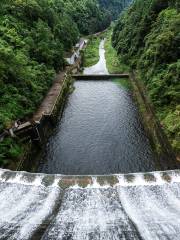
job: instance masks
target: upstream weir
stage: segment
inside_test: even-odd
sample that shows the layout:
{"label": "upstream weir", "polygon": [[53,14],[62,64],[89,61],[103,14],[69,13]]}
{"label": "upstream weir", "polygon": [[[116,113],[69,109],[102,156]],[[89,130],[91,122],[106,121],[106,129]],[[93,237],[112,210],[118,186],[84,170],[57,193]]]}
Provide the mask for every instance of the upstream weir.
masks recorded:
{"label": "upstream weir", "polygon": [[[53,135],[48,142],[44,153],[46,157],[42,161],[39,169],[40,173],[19,172],[0,169],[0,239],[5,240],[119,240],[179,240],[180,234],[180,170],[165,170],[172,166],[164,164],[165,171],[158,171],[150,145],[139,120],[136,107],[132,103],[131,95],[128,90],[111,81],[93,81],[89,82],[77,81],[75,85],[77,90],[72,94],[61,119]],[[78,104],[75,108],[72,99]],[[98,98],[103,105],[97,103]],[[104,53],[102,44],[100,50]],[[108,98],[110,90],[112,96]],[[124,172],[138,172],[126,174]],[[85,103],[82,99],[86,99]],[[97,111],[94,111],[95,106]]]}

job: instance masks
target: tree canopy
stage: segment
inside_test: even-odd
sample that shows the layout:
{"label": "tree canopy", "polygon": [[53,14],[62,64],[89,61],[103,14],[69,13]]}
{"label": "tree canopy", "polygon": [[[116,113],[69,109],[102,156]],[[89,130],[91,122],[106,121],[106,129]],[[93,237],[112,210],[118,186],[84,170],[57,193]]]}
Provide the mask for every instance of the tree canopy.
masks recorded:
{"label": "tree canopy", "polygon": [[[0,102],[1,106],[0,111],[0,130],[5,127],[8,127],[13,119],[20,118],[32,113],[43,97],[52,82],[55,73],[64,68],[64,52],[70,50],[77,41],[81,34],[91,34],[105,29],[110,24],[112,11],[105,10],[104,8],[99,5],[98,1],[94,0],[42,0],[16,0],[12,1],[1,1],[0,16],[0,94],[1,92]],[[119,11],[123,10],[119,7]],[[111,3],[116,1],[109,1]]]}
{"label": "tree canopy", "polygon": [[179,0],[136,0],[129,10],[122,15],[115,28],[112,40],[114,46],[124,62],[130,64],[132,67],[137,69],[142,79],[146,84],[148,93],[154,104],[156,109],[156,112],[172,142],[173,147],[178,152],[180,149],[179,141],[180,127],[179,117],[180,113],[179,92],[180,88],[179,80],[180,74],[180,31],[179,33],[180,23]]}

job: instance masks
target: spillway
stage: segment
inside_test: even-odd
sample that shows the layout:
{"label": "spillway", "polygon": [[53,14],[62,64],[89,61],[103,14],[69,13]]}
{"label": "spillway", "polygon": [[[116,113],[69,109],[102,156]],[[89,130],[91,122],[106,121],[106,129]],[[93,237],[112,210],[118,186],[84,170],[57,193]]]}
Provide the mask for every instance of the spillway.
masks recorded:
{"label": "spillway", "polygon": [[34,239],[84,240],[91,239],[103,240],[136,239],[154,240],[168,239],[179,240],[180,232],[180,170],[159,172],[113,175],[103,176],[72,176],[56,175],[34,174],[23,172],[12,172],[8,170],[0,170],[0,239],[15,239],[19,240]]}

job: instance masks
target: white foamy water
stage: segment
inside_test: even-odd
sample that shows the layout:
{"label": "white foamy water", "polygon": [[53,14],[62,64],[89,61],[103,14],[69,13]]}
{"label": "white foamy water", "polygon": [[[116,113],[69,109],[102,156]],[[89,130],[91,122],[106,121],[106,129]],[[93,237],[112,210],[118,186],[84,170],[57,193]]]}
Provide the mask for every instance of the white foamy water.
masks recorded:
{"label": "white foamy water", "polygon": [[76,240],[93,239],[126,239],[126,235],[130,239],[139,239],[135,228],[125,212],[121,204],[120,204],[116,190],[112,188],[104,189],[100,188],[100,189],[94,188],[96,189],[85,188],[87,189],[74,189],[66,190],[59,212],[57,216],[50,226],[46,233],[44,234],[43,239],[72,239]]}
{"label": "white foamy water", "polygon": [[179,183],[170,183],[172,184],[156,185],[150,185],[145,187],[141,185],[141,186],[126,187],[122,188],[117,188],[118,194],[124,209],[130,218],[134,223],[143,239],[150,240],[155,239],[153,240],[169,239],[178,240],[180,235],[180,202],[179,187]]}
{"label": "white foamy water", "polygon": [[[16,239],[20,240],[31,239],[36,230],[40,228],[42,223],[49,217],[50,217],[54,209],[60,194],[60,189],[56,187],[46,187],[42,185],[43,175],[39,176],[31,175],[23,177],[23,173],[6,172],[9,173],[3,177],[3,173],[7,173],[5,172],[1,172],[0,185],[0,239]],[[29,183],[27,179],[27,178],[29,178]]]}
{"label": "white foamy water", "polygon": [[[15,240],[38,239],[53,240],[57,239],[64,240],[117,240],[121,239],[134,240],[138,239],[153,240],[162,240],[166,239],[179,240],[180,232],[180,170],[173,171],[118,175],[90,177],[91,176],[67,176],[57,175],[31,174],[23,172],[0,171],[0,239],[11,239]],[[81,183],[84,182],[84,187]]]}
{"label": "white foamy water", "polygon": [[105,50],[104,48],[105,40],[102,40],[99,47],[99,59],[98,63],[93,66],[85,68],[84,70],[84,74],[86,75],[91,74],[109,74],[107,69],[105,55]]}

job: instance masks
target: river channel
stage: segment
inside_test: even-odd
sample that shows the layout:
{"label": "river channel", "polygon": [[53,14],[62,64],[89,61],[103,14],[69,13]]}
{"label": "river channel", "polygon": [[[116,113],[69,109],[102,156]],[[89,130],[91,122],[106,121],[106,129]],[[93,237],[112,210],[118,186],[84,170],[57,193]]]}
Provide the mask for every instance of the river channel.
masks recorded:
{"label": "river channel", "polygon": [[[104,81],[94,81],[76,81],[74,84],[75,90],[69,97],[62,117],[59,117],[57,125],[52,135],[48,141],[42,157],[39,169],[40,172],[52,174],[83,175],[111,174],[118,173],[143,172],[159,170],[157,167],[157,160],[142,125],[140,116],[136,105],[133,99],[131,90],[121,84],[121,81],[114,80]],[[84,70],[84,74],[108,74],[105,58],[104,40],[102,40],[99,47],[99,62],[95,65]],[[166,170],[169,168],[164,164],[161,170]]]}

